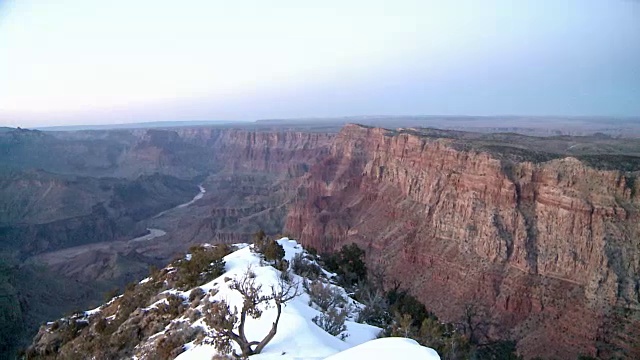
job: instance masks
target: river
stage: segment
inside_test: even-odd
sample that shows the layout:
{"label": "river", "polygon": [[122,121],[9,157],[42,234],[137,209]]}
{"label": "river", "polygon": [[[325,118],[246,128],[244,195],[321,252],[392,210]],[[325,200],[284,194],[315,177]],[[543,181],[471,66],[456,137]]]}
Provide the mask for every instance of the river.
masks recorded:
{"label": "river", "polygon": [[[154,228],[147,228],[148,233],[144,235],[128,240],[93,243],[71,247],[51,252],[44,253],[34,256],[26,261],[31,261],[44,262],[50,265],[54,265],[71,261],[76,257],[83,253],[90,251],[107,250],[112,251],[118,249],[122,250],[127,248],[132,244],[147,242],[167,234],[165,230]],[[187,207],[199,200],[202,199],[206,191],[204,187],[199,185],[200,192],[189,202],[181,204],[157,214],[152,218],[157,218],[173,210]]]}

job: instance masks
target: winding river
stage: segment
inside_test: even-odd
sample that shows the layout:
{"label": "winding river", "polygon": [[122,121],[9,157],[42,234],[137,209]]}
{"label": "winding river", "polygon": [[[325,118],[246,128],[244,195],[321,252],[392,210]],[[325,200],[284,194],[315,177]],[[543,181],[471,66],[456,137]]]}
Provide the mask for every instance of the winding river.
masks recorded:
{"label": "winding river", "polygon": [[[116,251],[128,248],[128,245],[137,244],[150,241],[156,238],[163,236],[167,234],[165,230],[154,228],[147,228],[148,232],[147,234],[128,240],[93,243],[71,247],[51,252],[43,253],[32,257],[26,261],[44,262],[50,265],[62,264],[70,261],[81,254],[89,251],[108,250]],[[193,199],[186,203],[181,204],[155,215],[153,219],[157,218],[173,210],[187,207],[199,200],[202,199],[206,191],[202,185],[199,185],[199,192]]]}
{"label": "winding river", "polygon": [[[193,199],[188,202],[178,205],[170,209],[165,210],[155,215],[152,219],[158,218],[173,210],[187,207],[191,205],[197,201],[203,198],[204,194],[206,193],[206,189],[202,185],[198,185],[199,189],[199,193],[195,195]],[[166,235],[166,231],[161,229],[151,228],[146,229],[150,232],[147,234],[128,241],[133,243],[136,242],[148,241],[158,237]]]}

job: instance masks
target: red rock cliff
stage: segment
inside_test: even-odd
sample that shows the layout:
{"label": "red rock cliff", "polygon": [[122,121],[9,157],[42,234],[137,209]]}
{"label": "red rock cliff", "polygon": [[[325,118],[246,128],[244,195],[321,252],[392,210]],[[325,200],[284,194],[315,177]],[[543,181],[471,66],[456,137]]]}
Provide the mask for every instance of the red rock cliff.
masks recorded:
{"label": "red rock cliff", "polygon": [[235,171],[249,170],[251,171],[286,172],[292,175],[300,175],[320,156],[325,155],[333,135],[322,133],[288,132],[263,132],[239,130],[221,131],[212,143],[212,147],[215,151],[219,160],[224,163],[227,169]]}
{"label": "red rock cliff", "polygon": [[325,133],[275,130],[271,131],[260,131],[225,128],[202,128],[182,128],[174,130],[146,130],[135,134],[139,139],[133,148],[126,152],[123,158],[125,163],[132,163],[137,169],[146,165],[149,172],[162,171],[187,177],[196,174],[193,169],[202,168],[208,171],[219,170],[226,172],[260,172],[277,173],[290,176],[298,176],[305,172],[318,156],[326,155],[330,143],[334,135]]}
{"label": "red rock cliff", "polygon": [[640,293],[639,186],[619,172],[594,170],[572,157],[541,163],[511,163],[481,152],[456,150],[448,139],[427,138],[407,133],[392,133],[387,130],[347,125],[334,140],[328,155],[310,169],[286,220],[286,229],[307,244],[323,250],[331,250],[353,241],[368,250],[369,262],[378,262],[445,320],[458,321],[465,305],[475,304],[483,309],[487,323],[492,324],[490,336],[518,340],[518,350],[527,357],[541,356],[572,359],[581,354],[611,358],[640,358]]}

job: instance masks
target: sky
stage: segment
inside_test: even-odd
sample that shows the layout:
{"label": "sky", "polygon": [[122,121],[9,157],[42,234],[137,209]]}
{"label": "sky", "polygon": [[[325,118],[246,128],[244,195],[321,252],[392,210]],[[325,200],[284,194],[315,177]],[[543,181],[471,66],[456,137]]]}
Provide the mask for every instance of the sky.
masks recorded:
{"label": "sky", "polygon": [[468,0],[364,1],[335,0],[312,1],[296,0],[249,1],[186,0],[182,1],[148,0],[0,0],[0,126],[33,126],[191,120],[250,120],[271,118],[327,117],[369,115],[501,115],[640,116],[640,0]]}

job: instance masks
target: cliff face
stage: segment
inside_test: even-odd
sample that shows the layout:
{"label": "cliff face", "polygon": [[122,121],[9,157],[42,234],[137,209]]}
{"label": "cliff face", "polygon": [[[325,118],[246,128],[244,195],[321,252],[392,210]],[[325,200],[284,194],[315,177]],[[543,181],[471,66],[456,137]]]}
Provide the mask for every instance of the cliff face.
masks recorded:
{"label": "cliff face", "polygon": [[217,152],[217,160],[225,164],[226,170],[239,171],[243,170],[286,173],[291,176],[298,176],[306,172],[308,168],[318,157],[326,154],[333,136],[331,134],[294,132],[256,132],[240,130],[223,131],[212,146]]}
{"label": "cliff face", "polygon": [[298,176],[305,172],[311,163],[320,155],[325,154],[333,136],[332,134],[294,131],[257,131],[238,129],[208,128],[185,128],[173,130],[149,130],[137,134],[139,138],[135,145],[123,154],[121,164],[123,168],[141,167],[148,170],[158,170],[178,176],[193,175],[204,172],[261,172],[278,173],[289,176]]}
{"label": "cliff face", "polygon": [[449,321],[459,320],[464,310],[472,304],[491,337],[514,338],[523,355],[574,358],[579,354],[640,358],[640,244],[638,183],[619,172],[594,170],[572,157],[537,163],[501,160],[483,152],[456,150],[451,139],[431,138],[408,133],[392,133],[386,130],[349,125],[336,137],[327,156],[311,168],[298,192],[298,200],[291,208],[286,221],[286,230],[310,245],[323,250],[335,249],[346,243],[355,242],[368,250],[370,260],[385,268],[389,276],[399,280],[440,316]]}

